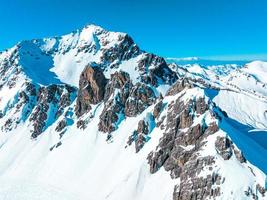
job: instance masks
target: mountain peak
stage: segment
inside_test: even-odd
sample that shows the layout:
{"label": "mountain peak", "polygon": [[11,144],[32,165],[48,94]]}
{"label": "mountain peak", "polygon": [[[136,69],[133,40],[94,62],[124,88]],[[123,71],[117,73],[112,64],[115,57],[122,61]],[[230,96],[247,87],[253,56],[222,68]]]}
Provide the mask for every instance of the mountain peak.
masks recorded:
{"label": "mountain peak", "polygon": [[105,29],[100,26],[95,24],[88,24],[86,25],[85,25],[83,29],[87,29],[96,30],[94,31],[99,30],[103,30]]}
{"label": "mountain peak", "polygon": [[[80,195],[87,199],[91,197],[101,200],[133,199],[132,194],[136,194],[134,200],[151,199],[159,200],[166,199],[180,200],[189,199],[250,199],[255,197],[260,200],[265,199],[265,174],[257,168],[267,171],[265,134],[251,134],[252,129],[263,130],[267,125],[266,83],[258,81],[267,77],[262,72],[265,64],[256,62],[248,64],[249,67],[225,66],[209,66],[197,64],[188,65],[167,64],[163,58],[141,50],[130,36],[124,33],[107,31],[97,25],[89,25],[64,36],[22,41],[14,48],[0,55],[0,173],[0,196],[5,196],[6,187],[17,185],[23,180],[23,188],[30,189],[28,193],[32,195],[40,193],[32,190],[31,183],[44,183],[39,189],[44,192],[48,185],[73,193],[75,199]],[[199,62],[197,57],[179,59],[188,62]],[[13,190],[8,194],[16,196],[18,192]],[[55,199],[69,199],[63,197]]]}

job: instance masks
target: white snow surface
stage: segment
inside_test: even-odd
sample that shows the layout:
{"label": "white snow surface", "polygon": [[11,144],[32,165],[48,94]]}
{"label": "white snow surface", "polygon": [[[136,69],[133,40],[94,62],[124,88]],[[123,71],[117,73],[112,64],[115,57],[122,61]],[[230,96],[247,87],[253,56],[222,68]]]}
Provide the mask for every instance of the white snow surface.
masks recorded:
{"label": "white snow surface", "polygon": [[[103,107],[102,105],[97,109],[95,118],[91,122],[87,129],[83,130],[78,129],[74,126],[70,127],[62,141],[63,145],[50,152],[49,150],[58,140],[58,135],[54,133],[55,124],[48,129],[35,141],[30,140],[28,126],[24,124],[17,128],[21,131],[14,131],[8,135],[1,136],[0,167],[0,183],[1,181],[0,195],[6,199],[18,200],[35,199],[125,199],[170,199],[172,195],[175,180],[170,180],[169,174],[162,169],[156,174],[150,174],[146,159],[148,153],[154,148],[158,141],[161,134],[158,129],[154,129],[152,133],[153,137],[140,153],[136,154],[133,147],[125,148],[126,143],[129,135],[123,131],[127,129],[130,133],[135,129],[138,122],[151,108],[136,118],[129,118],[123,121],[118,131],[114,133],[113,143],[107,144],[105,134],[99,133],[98,128],[99,114]],[[50,195],[45,196],[46,192]]]}

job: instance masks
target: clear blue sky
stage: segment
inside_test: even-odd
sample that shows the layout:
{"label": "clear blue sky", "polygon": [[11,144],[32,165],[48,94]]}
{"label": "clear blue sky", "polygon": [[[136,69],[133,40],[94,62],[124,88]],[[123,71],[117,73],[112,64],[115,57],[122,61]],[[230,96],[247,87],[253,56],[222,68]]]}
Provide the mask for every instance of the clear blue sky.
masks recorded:
{"label": "clear blue sky", "polygon": [[12,0],[0,0],[0,50],[10,47],[19,41],[25,39],[40,38],[48,36],[61,35],[72,31],[82,27],[86,24],[93,23],[101,26],[109,30],[126,32],[130,34],[142,49],[167,57],[186,57],[190,56],[211,57],[234,57],[238,58],[267,56],[267,0],[112,0]]}

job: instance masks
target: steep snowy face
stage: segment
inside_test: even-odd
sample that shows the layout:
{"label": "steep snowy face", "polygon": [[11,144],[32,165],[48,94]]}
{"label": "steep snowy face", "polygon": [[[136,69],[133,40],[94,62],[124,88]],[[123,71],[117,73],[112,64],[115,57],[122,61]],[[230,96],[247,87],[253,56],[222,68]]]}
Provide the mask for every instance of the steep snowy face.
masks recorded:
{"label": "steep snowy face", "polygon": [[128,35],[124,33],[113,32],[109,32],[99,27],[90,25],[79,31],[61,37],[56,48],[57,49],[54,56],[54,67],[50,70],[54,71],[63,82],[77,86],[79,82],[79,77],[81,73],[85,66],[89,64],[100,65],[108,71],[110,67],[111,68],[116,67],[123,61],[128,60],[135,57],[142,53],[138,47]]}
{"label": "steep snowy face", "polygon": [[240,90],[244,90],[254,95],[256,95],[263,98],[265,97],[267,93],[267,89],[266,85],[267,81],[266,77],[267,73],[267,62],[255,61],[245,65],[244,67],[239,70],[232,72],[227,78],[228,84],[235,86]]}
{"label": "steep snowy face", "polygon": [[60,37],[42,39],[20,42],[15,48],[14,56],[17,64],[29,78],[38,83],[43,85],[47,85],[53,83],[67,83],[71,85],[78,86],[79,80],[79,76],[86,65],[93,63],[100,65],[104,68],[113,67],[120,62],[127,59],[127,60],[140,54],[141,52],[137,46],[127,34],[114,32],[109,32],[99,27],[91,25],[82,29]]}
{"label": "steep snowy face", "polygon": [[[82,71],[87,65],[100,67],[105,72],[105,76],[108,77],[116,71],[120,70],[127,71],[130,75],[133,81],[148,81],[155,85],[160,81],[169,84],[175,81],[175,76],[169,69],[164,59],[155,55],[146,53],[140,50],[128,34],[117,32],[110,32],[105,30],[100,27],[92,25],[89,25],[84,28],[63,36],[59,37],[48,38],[21,42],[16,46],[13,53],[14,61],[27,77],[37,83],[42,85],[65,83],[79,88],[79,78]],[[153,70],[155,75],[150,74]],[[9,56],[2,54],[2,57]],[[161,76],[163,74],[166,76]],[[147,80],[148,73],[149,75]]]}
{"label": "steep snowy face", "polygon": [[[130,199],[134,200],[151,199],[165,200],[208,199],[266,199],[265,184],[267,165],[266,157],[267,151],[263,143],[250,136],[244,120],[249,124],[262,120],[259,110],[242,111],[243,107],[249,108],[248,97],[254,103],[260,104],[264,107],[266,103],[249,94],[249,88],[239,86],[242,90],[227,83],[227,79],[235,73],[249,73],[256,77],[256,73],[237,65],[217,66],[185,65],[187,66],[168,65],[162,57],[141,51],[128,34],[107,31],[98,26],[90,25],[82,29],[61,37],[55,37],[21,42],[13,48],[0,54],[0,177],[0,197],[5,200],[48,199],[88,199],[107,200]],[[232,103],[237,101],[239,96],[243,105],[236,104],[234,109]],[[264,75],[257,78],[263,82]]]}

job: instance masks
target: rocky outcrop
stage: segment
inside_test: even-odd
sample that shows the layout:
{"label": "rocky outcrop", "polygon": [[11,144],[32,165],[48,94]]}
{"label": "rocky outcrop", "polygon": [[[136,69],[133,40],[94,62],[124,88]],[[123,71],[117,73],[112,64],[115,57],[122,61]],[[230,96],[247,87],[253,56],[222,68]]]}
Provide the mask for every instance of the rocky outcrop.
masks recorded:
{"label": "rocky outcrop", "polygon": [[85,125],[87,125],[85,121],[86,120],[79,119],[77,122],[77,128],[81,129],[85,129],[87,126]]}
{"label": "rocky outcrop", "polygon": [[241,151],[235,148],[234,147],[232,144],[232,148],[234,148],[234,153],[237,159],[240,163],[242,163],[246,162],[246,159]]}
{"label": "rocky outcrop", "polygon": [[139,48],[134,42],[132,38],[129,35],[125,34],[127,35],[120,35],[119,39],[119,43],[118,45],[107,48],[103,48],[102,51],[101,61],[104,63],[112,63],[117,60],[120,61],[127,60],[133,57],[138,55],[141,52]]}
{"label": "rocky outcrop", "polygon": [[148,135],[151,131],[151,124],[146,120],[143,119],[139,121],[138,124],[137,130],[134,131],[132,135],[129,136],[127,144],[130,145],[134,142],[135,144],[135,149],[137,154],[141,149],[142,149],[145,144],[149,139],[149,137]]}
{"label": "rocky outcrop", "polygon": [[71,94],[76,93],[76,89],[68,85],[64,85],[65,88],[64,91],[62,91],[59,101],[58,105],[58,109],[56,113],[56,118],[59,118],[63,113],[64,109],[70,105],[74,99],[72,99]]}
{"label": "rocky outcrop", "polygon": [[208,174],[206,177],[200,176],[200,173],[204,167],[213,165],[214,163],[214,158],[210,156],[199,158],[194,159],[190,159],[190,161],[186,162],[182,170],[181,169],[180,180],[180,185],[177,185],[174,190],[173,197],[174,200],[179,200],[198,199],[202,200],[207,199],[213,199],[218,196],[220,195],[220,189],[219,185],[223,183],[224,181],[222,177],[219,174],[215,173]]}
{"label": "rocky outcrop", "polygon": [[100,116],[99,129],[101,131],[110,133],[116,129],[120,121],[126,117],[132,117],[136,116],[144,111],[148,107],[154,103],[156,99],[156,97],[152,89],[148,86],[142,83],[138,83],[135,85],[132,84],[129,74],[123,71],[119,71],[112,74],[110,79],[107,84],[105,90],[106,91],[104,96],[105,106]]}
{"label": "rocky outcrop", "polygon": [[164,59],[164,58],[157,56],[153,54],[145,53],[139,61],[138,64],[138,70],[140,73],[142,82],[153,85],[153,86],[157,86],[163,83],[171,85],[172,84],[177,80],[177,76],[168,66]]}
{"label": "rocky outcrop", "polygon": [[137,83],[131,90],[128,98],[125,104],[125,112],[126,116],[130,117],[134,117],[139,114],[143,112],[144,110],[155,102],[156,98],[156,97],[152,89],[147,85],[141,83]]}
{"label": "rocky outcrop", "polygon": [[96,104],[100,102],[104,99],[105,89],[105,88],[107,81],[100,67],[95,67],[87,66],[83,71],[80,76],[79,84],[78,97],[77,95],[76,107],[75,111],[77,116],[79,117],[90,110],[91,108],[90,104]]}
{"label": "rocky outcrop", "polygon": [[57,148],[61,146],[62,144],[62,142],[60,141],[54,145],[50,148],[50,151],[53,151],[54,148]]}
{"label": "rocky outcrop", "polygon": [[133,86],[129,74],[123,71],[118,71],[120,72],[114,72],[116,73],[112,74],[110,80],[109,79],[107,86],[106,84],[104,99],[106,101],[108,101],[112,95],[114,95],[115,90],[119,90],[118,91],[122,104],[125,104],[126,101],[129,96],[130,91]]}
{"label": "rocky outcrop", "polygon": [[61,115],[66,107],[70,105],[73,100],[71,99],[71,95],[75,90],[75,89],[67,85],[57,85],[53,84],[46,87],[41,87],[38,89],[37,96],[37,101],[35,109],[33,111],[30,116],[30,121],[33,122],[32,138],[36,138],[39,135]]}
{"label": "rocky outcrop", "polygon": [[104,99],[106,103],[104,108],[100,116],[99,129],[101,131],[110,133],[116,129],[119,122],[125,114],[125,110],[124,112],[126,100],[128,99],[130,91],[132,87],[132,85],[129,74],[125,72],[119,71],[121,72],[115,72],[115,73],[111,75],[111,78],[106,86]]}
{"label": "rocky outcrop", "polygon": [[114,100],[116,102],[107,102],[105,105],[105,107],[100,116],[100,120],[98,126],[100,131],[107,133],[110,133],[117,129],[117,122],[119,121],[120,117],[123,117],[124,115],[123,105],[118,101]]}
{"label": "rocky outcrop", "polygon": [[230,138],[225,137],[222,137],[218,136],[215,143],[215,147],[218,153],[222,156],[224,160],[229,160],[231,157],[233,153],[231,148],[232,142],[228,139]]}
{"label": "rocky outcrop", "polygon": [[155,106],[153,112],[153,116],[156,120],[158,118],[164,106],[162,100],[160,100]]}
{"label": "rocky outcrop", "polygon": [[[161,128],[164,132],[162,137],[155,151],[150,152],[147,158],[151,173],[156,173],[162,166],[166,171],[170,171],[170,175],[173,179],[180,178],[180,183],[174,187],[173,198],[175,200],[200,199],[213,199],[221,195],[221,190],[220,185],[224,183],[225,179],[219,173],[212,171],[216,166],[216,160],[215,156],[200,156],[200,152],[207,142],[207,137],[215,133],[219,130],[216,120],[208,123],[203,118],[201,123],[195,123],[194,120],[197,117],[209,115],[213,118],[219,120],[218,114],[211,108],[216,105],[209,105],[204,97],[182,101],[183,94],[174,101],[169,104],[166,119],[162,120]],[[214,144],[215,148],[220,156],[225,160],[229,160],[233,155],[242,163],[247,162],[241,151],[236,148],[233,143],[228,137],[218,136]],[[169,95],[175,95],[187,88],[192,87],[189,85],[179,83],[174,85],[169,91]],[[200,175],[205,170],[205,175]]]}
{"label": "rocky outcrop", "polygon": [[[148,156],[148,162],[150,166],[150,172],[155,174],[162,166],[166,171],[170,171],[171,178],[180,178],[180,184],[175,187],[173,195],[173,200],[202,199],[213,198],[220,195],[220,189],[219,185],[223,183],[223,178],[218,174],[210,172],[207,176],[200,176],[200,174],[204,168],[212,168],[215,162],[215,158],[212,156],[199,156],[198,153],[206,143],[205,139],[210,135],[215,133],[219,130],[217,124],[214,122],[208,124],[204,122],[193,125],[194,119],[197,116],[205,113],[210,114],[209,107],[203,98],[192,99],[187,102],[181,101],[180,98],[168,105],[168,109],[167,118],[163,127],[164,132],[156,151],[152,151]],[[187,86],[181,83],[176,85],[168,91],[172,91],[168,94],[174,95],[184,90]]]}
{"label": "rocky outcrop", "polygon": [[193,85],[187,78],[183,78],[180,82],[180,80],[176,81],[174,85],[167,91],[166,96],[172,96],[179,93],[185,89],[192,88],[193,86]]}
{"label": "rocky outcrop", "polygon": [[265,196],[266,189],[262,186],[259,184],[258,185],[257,183],[256,188],[263,197]]}
{"label": "rocky outcrop", "polygon": [[195,109],[197,114],[201,115],[206,111],[208,110],[208,105],[205,101],[205,98],[203,97],[201,97],[197,99],[195,103]]}
{"label": "rocky outcrop", "polygon": [[64,119],[60,121],[59,121],[55,129],[57,132],[61,132],[67,125],[67,123],[65,119]]}
{"label": "rocky outcrop", "polygon": [[229,160],[232,156],[234,154],[237,160],[241,163],[247,162],[246,161],[246,159],[241,151],[235,147],[233,143],[228,137],[222,136],[223,137],[218,136],[216,139],[215,144],[215,148],[219,155],[225,160]]}
{"label": "rocky outcrop", "polygon": [[10,118],[6,120],[4,124],[1,128],[2,131],[8,132],[12,130],[12,129],[16,127],[16,126],[13,119]]}

